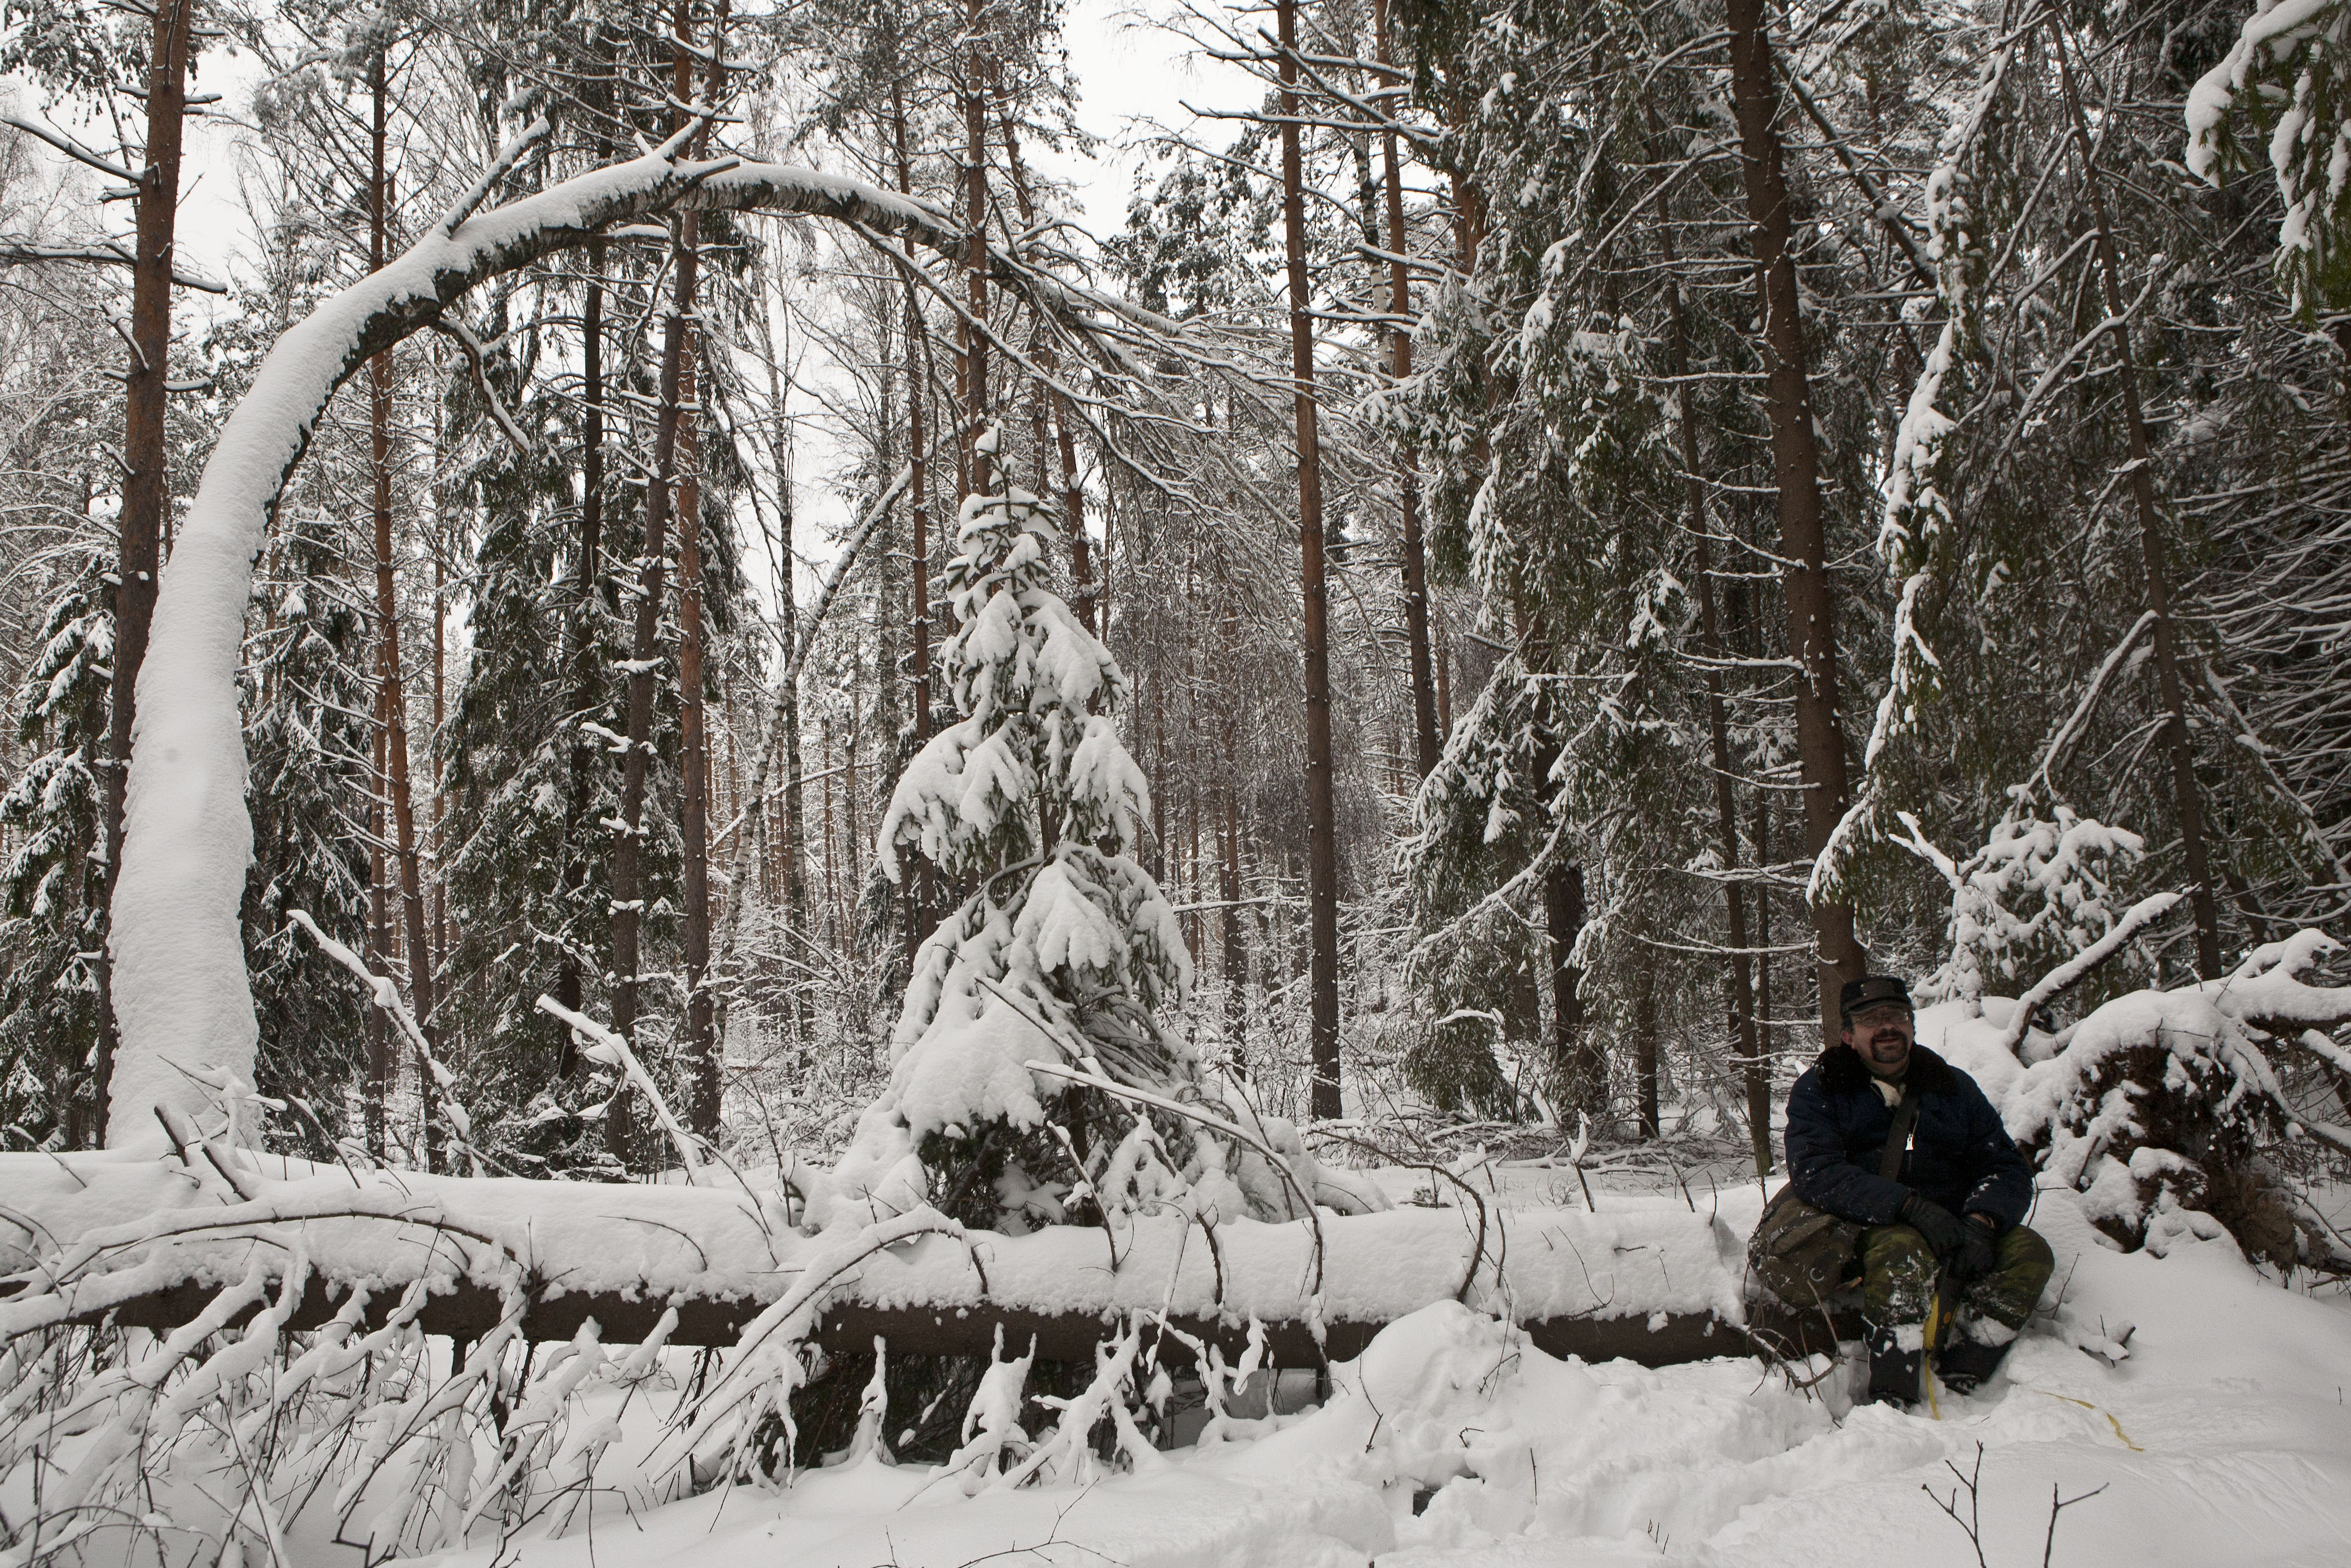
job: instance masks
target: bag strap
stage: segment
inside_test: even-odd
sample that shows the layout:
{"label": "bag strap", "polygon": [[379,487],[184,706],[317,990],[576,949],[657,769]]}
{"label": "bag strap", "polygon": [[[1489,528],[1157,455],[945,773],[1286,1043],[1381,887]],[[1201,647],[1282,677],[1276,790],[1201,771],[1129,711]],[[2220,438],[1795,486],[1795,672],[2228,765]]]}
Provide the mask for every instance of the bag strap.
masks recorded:
{"label": "bag strap", "polygon": [[1886,1181],[1898,1178],[1907,1139],[1918,1118],[1920,1107],[1915,1085],[1906,1082],[1880,1159],[1878,1174]]}

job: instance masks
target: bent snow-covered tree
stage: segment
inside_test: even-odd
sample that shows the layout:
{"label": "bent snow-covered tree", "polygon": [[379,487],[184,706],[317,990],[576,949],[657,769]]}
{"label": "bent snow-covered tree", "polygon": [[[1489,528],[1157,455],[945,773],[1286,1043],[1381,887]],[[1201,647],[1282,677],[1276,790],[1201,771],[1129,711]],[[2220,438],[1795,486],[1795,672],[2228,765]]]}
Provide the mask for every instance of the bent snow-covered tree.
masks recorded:
{"label": "bent snow-covered tree", "polygon": [[[221,434],[182,527],[158,595],[150,657],[142,666],[126,810],[126,844],[114,897],[115,997],[122,1040],[106,1115],[110,1146],[160,1145],[155,1109],[202,1118],[252,1082],[257,1028],[238,916],[253,846],[236,678],[254,565],[284,486],[338,386],[374,355],[441,319],[474,287],[610,229],[683,207],[768,210],[828,218],[866,233],[897,235],[938,253],[959,252],[967,238],[929,205],[858,182],[778,164],[686,156],[693,123],[661,147],[477,214],[475,208],[545,131],[543,123],[520,136],[483,179],[402,257],[340,291],[280,338]],[[1052,309],[1062,304],[1050,281],[1000,262]]]}
{"label": "bent snow-covered tree", "polygon": [[893,1073],[835,1175],[836,1191],[888,1213],[929,1202],[965,1223],[1010,1230],[1172,1205],[1202,1218],[1295,1218],[1317,1201],[1349,1209],[1383,1207],[1374,1194],[1318,1167],[1287,1124],[1257,1115],[1242,1095],[1207,1086],[1190,1044],[1164,1027],[1162,1013],[1189,994],[1193,970],[1174,909],[1133,852],[1150,810],[1149,789],[1112,716],[1128,684],[1108,652],[1049,584],[1057,517],[1032,495],[1008,485],[1002,494],[968,497],[942,581],[959,629],[941,650],[942,678],[963,717],[931,737],[902,776],[879,830],[883,867],[903,882],[908,849],[931,861],[949,885],[970,891],[921,946],[893,1040]]}

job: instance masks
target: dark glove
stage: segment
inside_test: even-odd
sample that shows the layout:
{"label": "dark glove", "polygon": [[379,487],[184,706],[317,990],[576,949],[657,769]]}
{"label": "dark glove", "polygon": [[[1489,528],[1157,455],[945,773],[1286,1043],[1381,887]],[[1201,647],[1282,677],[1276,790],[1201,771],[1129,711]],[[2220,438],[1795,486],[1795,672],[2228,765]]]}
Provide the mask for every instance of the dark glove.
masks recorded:
{"label": "dark glove", "polygon": [[1963,1226],[1963,1245],[1959,1256],[1952,1262],[1953,1271],[1960,1282],[1969,1283],[1987,1277],[1997,1268],[1998,1251],[1993,1227],[1979,1217],[1970,1215]]}
{"label": "dark glove", "polygon": [[1938,1262],[1949,1263],[1966,1249],[1968,1226],[1941,1206],[1914,1193],[1903,1199],[1897,1217],[1921,1233]]}

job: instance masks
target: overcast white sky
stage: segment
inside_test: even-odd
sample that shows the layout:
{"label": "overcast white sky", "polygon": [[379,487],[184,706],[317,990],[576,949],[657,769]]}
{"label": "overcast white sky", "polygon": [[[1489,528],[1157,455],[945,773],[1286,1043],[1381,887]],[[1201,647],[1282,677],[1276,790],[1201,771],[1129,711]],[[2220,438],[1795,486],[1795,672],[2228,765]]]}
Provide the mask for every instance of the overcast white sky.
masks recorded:
{"label": "overcast white sky", "polygon": [[[1084,225],[1100,237],[1122,227],[1144,152],[1136,143],[1148,138],[1153,125],[1197,131],[1218,141],[1230,132],[1224,127],[1196,125],[1183,106],[1186,101],[1237,110],[1253,105],[1261,89],[1237,68],[1196,57],[1183,37],[1142,17],[1166,14],[1167,0],[1071,0],[1064,37],[1082,95],[1078,112],[1081,125],[1104,142],[1100,158],[1091,160],[1035,150],[1038,165],[1075,188]],[[235,143],[246,132],[232,125],[192,120],[184,179],[181,244],[183,257],[218,276],[254,244],[236,191]],[[220,93],[241,116],[251,84],[250,57],[235,59],[216,55],[201,63],[198,91]],[[16,99],[26,110],[38,111],[38,93],[19,88]],[[106,142],[102,125],[75,127],[89,140]],[[127,208],[110,214],[118,225],[127,227]],[[202,308],[203,297],[183,297],[189,306]]]}

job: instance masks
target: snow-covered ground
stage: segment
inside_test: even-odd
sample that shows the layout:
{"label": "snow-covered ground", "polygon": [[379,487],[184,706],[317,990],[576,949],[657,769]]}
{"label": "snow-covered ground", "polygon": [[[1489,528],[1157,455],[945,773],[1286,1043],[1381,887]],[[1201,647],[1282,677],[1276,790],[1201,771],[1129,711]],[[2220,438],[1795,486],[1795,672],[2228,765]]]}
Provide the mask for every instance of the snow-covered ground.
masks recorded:
{"label": "snow-covered ground", "polygon": [[[1913,1413],[1852,1405],[1838,1374],[1809,1391],[1745,1358],[1660,1368],[1552,1360],[1490,1320],[1446,1302],[1392,1325],[1359,1361],[1337,1368],[1328,1403],[1210,1446],[1166,1453],[1087,1484],[965,1494],[963,1479],[867,1457],[768,1492],[743,1487],[658,1504],[644,1478],[653,1423],[630,1421],[598,1469],[598,1502],[554,1540],[545,1519],[499,1548],[484,1543],[442,1561],[488,1568],[592,1568],[688,1561],[702,1568],[959,1567],[982,1562],[1203,1568],[1379,1563],[1384,1568],[1667,1562],[1730,1564],[1970,1564],[1978,1550],[1925,1489],[1980,1521],[1983,1563],[2042,1562],[2053,1500],[2095,1492],[2058,1517],[2050,1562],[2071,1565],[2351,1563],[2351,1306],[2341,1291],[2285,1289],[2245,1265],[2232,1242],[2179,1236],[2127,1257],[2099,1245],[2070,1193],[2043,1193],[2034,1220],[2054,1245],[2066,1318],[2128,1335],[2129,1356],[2112,1367],[2037,1325],[1985,1392]],[[1752,1190],[1721,1197],[1725,1221],[1744,1227],[1757,1200]],[[1973,1504],[1947,1463],[1973,1475],[1982,1460]]]}

